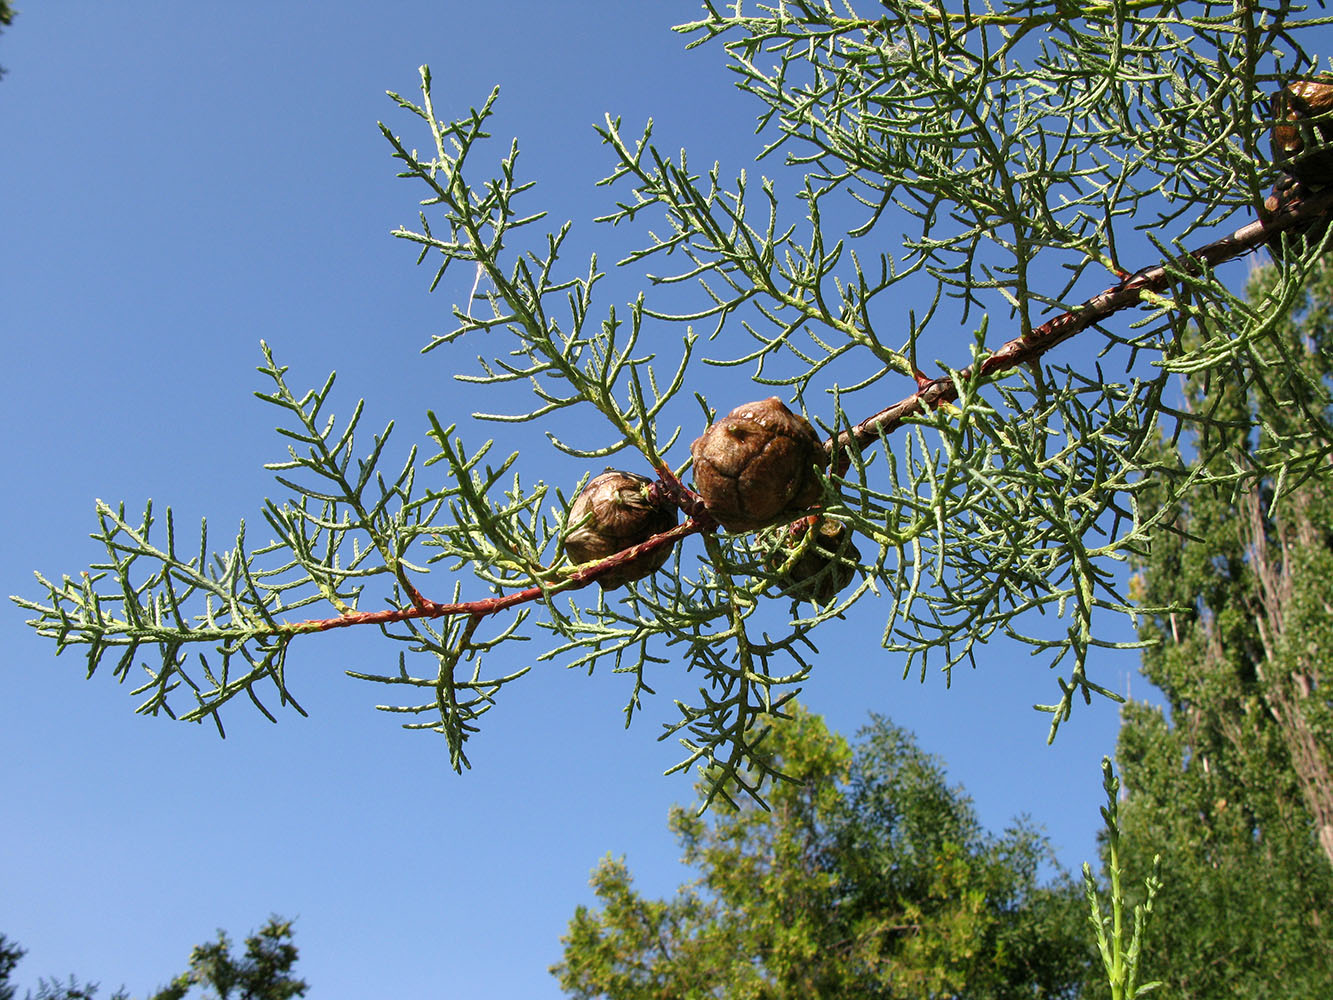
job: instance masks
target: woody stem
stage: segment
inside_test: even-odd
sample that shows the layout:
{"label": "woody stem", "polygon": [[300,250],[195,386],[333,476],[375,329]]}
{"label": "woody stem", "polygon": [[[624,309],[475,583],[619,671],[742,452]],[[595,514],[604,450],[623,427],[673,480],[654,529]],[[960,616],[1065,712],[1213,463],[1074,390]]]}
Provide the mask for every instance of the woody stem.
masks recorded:
{"label": "woody stem", "polygon": [[[1333,213],[1333,191],[1331,187],[1311,195],[1290,200],[1266,218],[1255,221],[1218,240],[1155,267],[1143,269],[1028,333],[1011,340],[977,364],[967,366],[958,373],[958,381],[984,378],[1037,360],[1052,348],[1120,310],[1139,304],[1146,293],[1159,292],[1170,286],[1173,272],[1196,272],[1219,264],[1265,245],[1281,234]],[[282,625],[280,633],[291,634],[326,631],[357,625],[385,625],[416,619],[432,619],[452,615],[471,615],[474,622],[508,608],[585,587],[617,567],[697,533],[712,531],[718,526],[699,495],[685,486],[666,465],[655,468],[659,478],[649,488],[652,501],[669,500],[689,516],[686,522],[576,571],[551,587],[534,586],[508,594],[469,602],[439,603],[425,598],[400,574],[412,607],[363,612]],[[906,418],[958,399],[957,381],[947,378],[929,380],[920,375],[917,391],[824,443],[836,473],[846,472],[849,446],[864,448],[902,424]]]}

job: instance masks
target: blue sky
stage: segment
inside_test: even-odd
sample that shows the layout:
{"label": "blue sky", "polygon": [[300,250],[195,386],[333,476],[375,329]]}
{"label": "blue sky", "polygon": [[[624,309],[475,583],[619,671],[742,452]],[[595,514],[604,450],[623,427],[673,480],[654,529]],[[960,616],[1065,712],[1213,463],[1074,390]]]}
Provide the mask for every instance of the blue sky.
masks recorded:
{"label": "blue sky", "polygon": [[[483,398],[450,379],[475,351],[417,353],[433,333],[446,332],[461,278],[428,295],[430,273],[389,230],[415,221],[418,189],[399,179],[377,119],[424,147],[428,141],[383,93],[415,90],[419,63],[432,65],[437,111],[452,116],[503,86],[496,135],[518,135],[535,204],[574,222],[579,253],[623,242],[590,224],[612,201],[595,183],[610,163],[591,127],[610,111],[632,127],[652,115],[659,144],[735,173],[754,156],[753,106],[733,88],[718,48],[688,51],[668,26],[695,16],[693,3],[499,3],[197,5],[172,3],[30,5],[0,40],[1,219],[0,292],[7,358],[0,404],[8,433],[3,592],[36,595],[31,573],[76,573],[99,555],[88,540],[95,500],[171,503],[184,526],[205,515],[222,538],[244,517],[254,525],[273,481],[262,464],[284,457],[268,408],[254,399],[262,338],[302,386],[339,371],[339,413],[366,397],[368,429],[396,419],[401,445],[424,441],[427,408],[462,424]],[[287,715],[275,726],[237,706],[224,743],[210,729],[133,715],[129,693],[105,673],[87,681],[77,652],[56,658],[11,604],[0,619],[5,698],[0,703],[5,822],[0,825],[0,931],[29,949],[18,980],[72,973],[141,995],[182,969],[190,948],[224,927],[239,939],[273,912],[295,919],[301,971],[320,1000],[373,996],[527,998],[559,995],[547,971],[592,867],[607,853],[626,854],[643,890],[662,895],[689,877],[664,826],[669,804],[691,798],[690,779],[660,775],[678,758],[656,729],[672,716],[670,675],[628,732],[622,726],[625,678],[540,665],[505,695],[469,748],[473,770],[453,775],[442,739],[405,731],[372,707],[383,695],[342,671],[392,669],[383,641],[351,631],[314,637],[293,654],[292,683],[310,718]],[[819,633],[825,655],[801,697],[847,734],[875,710],[916,731],[924,748],[943,757],[993,829],[1024,813],[1048,831],[1065,866],[1095,858],[1100,757],[1114,748],[1118,711],[1109,701],[1080,707],[1053,747],[1033,703],[1054,700],[1054,677],[1022,648],[997,642],[947,690],[939,676],[903,682],[901,661],[877,648],[882,607]],[[1134,653],[1098,652],[1091,674],[1122,693],[1138,666]],[[524,451],[525,475],[572,484],[583,471],[535,449]],[[700,384],[720,406],[740,377],[730,369]],[[610,276],[613,300],[630,301],[636,288]],[[488,424],[469,431],[475,440],[505,432]]]}

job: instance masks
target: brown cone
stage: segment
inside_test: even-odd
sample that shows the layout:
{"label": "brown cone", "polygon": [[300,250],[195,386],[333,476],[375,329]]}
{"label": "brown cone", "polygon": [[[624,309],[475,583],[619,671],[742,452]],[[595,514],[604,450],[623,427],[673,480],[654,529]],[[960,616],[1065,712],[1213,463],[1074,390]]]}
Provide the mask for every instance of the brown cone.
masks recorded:
{"label": "brown cone", "polygon": [[852,540],[853,532],[841,523],[827,518],[806,517],[774,530],[778,534],[777,545],[766,561],[771,569],[778,570],[784,566],[801,543],[805,534],[813,528],[817,535],[787,569],[783,576],[784,591],[796,600],[811,600],[822,606],[829,603],[854,580],[861,554]]}
{"label": "brown cone", "polygon": [[[602,559],[629,548],[673,527],[678,523],[678,511],[669,501],[653,502],[649,490],[653,480],[629,472],[610,470],[590,480],[571,505],[568,523],[572,527],[565,539],[565,550],[575,563],[583,563]],[[599,576],[597,581],[603,589],[610,590],[650,575],[662,567],[669,557],[672,546],[667,545],[638,557]]]}
{"label": "brown cone", "polygon": [[825,469],[828,459],[817,433],[805,418],[790,411],[776,396],[740,406],[708,428],[692,445],[694,483],[710,514],[729,532],[750,532],[791,518],[793,514],[814,505],[822,494],[815,468]]}
{"label": "brown cone", "polygon": [[1272,148],[1274,161],[1279,167],[1309,184],[1324,185],[1333,182],[1333,77],[1314,80],[1300,80],[1292,82],[1274,96],[1271,107],[1275,122],[1272,132]]}

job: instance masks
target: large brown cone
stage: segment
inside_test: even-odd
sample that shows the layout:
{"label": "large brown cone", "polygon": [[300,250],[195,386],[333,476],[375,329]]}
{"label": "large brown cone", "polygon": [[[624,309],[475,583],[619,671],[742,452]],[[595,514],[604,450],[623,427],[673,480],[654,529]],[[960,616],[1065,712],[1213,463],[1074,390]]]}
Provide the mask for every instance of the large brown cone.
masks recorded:
{"label": "large brown cone", "polygon": [[1298,80],[1289,84],[1272,99],[1272,111],[1275,122],[1272,133],[1273,160],[1279,167],[1310,185],[1323,185],[1333,182],[1333,77],[1314,80]]}
{"label": "large brown cone", "polygon": [[[656,534],[669,530],[678,523],[678,510],[668,501],[653,503],[650,492],[651,480],[629,472],[610,470],[590,480],[571,506],[568,522],[571,528],[565,540],[565,551],[576,564],[603,559],[647,540]],[[669,557],[672,546],[665,545],[598,576],[597,581],[603,589],[611,590],[650,575],[662,567]]]}
{"label": "large brown cone", "polygon": [[776,396],[740,406],[708,428],[692,445],[694,483],[710,514],[729,532],[750,532],[785,520],[817,503],[822,492],[815,468],[825,469],[828,459],[817,433],[805,418],[790,411]]}

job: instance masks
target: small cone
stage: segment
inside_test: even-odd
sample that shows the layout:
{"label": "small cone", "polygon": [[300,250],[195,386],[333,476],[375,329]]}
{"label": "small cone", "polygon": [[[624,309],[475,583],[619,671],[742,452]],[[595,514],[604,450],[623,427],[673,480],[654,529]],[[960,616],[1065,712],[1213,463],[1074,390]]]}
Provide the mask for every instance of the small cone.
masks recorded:
{"label": "small cone", "polygon": [[[604,559],[672,528],[678,523],[678,510],[667,501],[653,502],[650,491],[652,480],[629,472],[610,470],[590,480],[571,506],[568,522],[571,528],[565,539],[565,550],[576,564]],[[669,557],[672,546],[667,545],[638,557],[599,576],[597,581],[603,589],[611,590],[648,576],[662,567]]]}
{"label": "small cone", "polygon": [[[783,575],[784,591],[797,600],[809,600],[821,605],[827,605],[854,580],[861,554],[852,540],[853,532],[840,522],[827,518],[807,517],[773,530],[778,536],[778,544],[767,559],[769,567],[775,571],[787,567]],[[805,549],[793,562],[788,563],[810,530],[816,531],[816,537],[810,540]]]}

